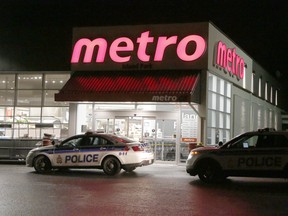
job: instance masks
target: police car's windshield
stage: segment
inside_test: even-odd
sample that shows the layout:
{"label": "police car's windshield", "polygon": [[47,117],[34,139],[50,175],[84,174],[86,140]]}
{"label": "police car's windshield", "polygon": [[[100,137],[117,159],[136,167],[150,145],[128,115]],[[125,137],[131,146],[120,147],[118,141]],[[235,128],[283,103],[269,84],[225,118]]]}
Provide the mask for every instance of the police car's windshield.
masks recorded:
{"label": "police car's windshield", "polygon": [[248,134],[242,135],[231,140],[223,145],[221,148],[225,149],[226,148],[263,148],[288,147],[288,137],[284,134],[278,133],[273,133],[269,132],[271,133],[266,133]]}
{"label": "police car's windshield", "polygon": [[256,135],[247,135],[243,136],[244,135],[236,137],[235,138],[229,141],[222,146],[222,148],[248,148],[255,147],[258,140],[258,136]]}

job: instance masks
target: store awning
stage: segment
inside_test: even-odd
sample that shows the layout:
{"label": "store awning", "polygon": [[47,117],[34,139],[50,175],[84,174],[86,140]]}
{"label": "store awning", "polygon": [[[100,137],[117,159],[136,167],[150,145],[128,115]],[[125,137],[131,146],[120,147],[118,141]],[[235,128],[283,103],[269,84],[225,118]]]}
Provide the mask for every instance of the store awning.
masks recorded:
{"label": "store awning", "polygon": [[118,71],[86,72],[81,72],[79,71],[74,73],[64,86],[59,93],[55,94],[55,101],[79,101],[128,102],[194,102],[199,103],[199,90],[198,83],[200,72],[198,71]]}

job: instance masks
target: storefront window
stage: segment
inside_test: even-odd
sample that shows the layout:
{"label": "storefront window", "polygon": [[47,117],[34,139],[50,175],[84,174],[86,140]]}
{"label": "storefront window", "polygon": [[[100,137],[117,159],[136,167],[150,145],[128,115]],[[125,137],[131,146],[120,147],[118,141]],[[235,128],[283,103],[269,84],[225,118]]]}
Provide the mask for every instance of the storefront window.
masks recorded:
{"label": "storefront window", "polygon": [[15,110],[15,116],[24,117],[24,118],[28,116],[40,116],[41,114],[41,108],[39,107],[16,107]]}
{"label": "storefront window", "polygon": [[265,100],[268,100],[268,82],[265,82]]}
{"label": "storefront window", "polygon": [[68,123],[69,117],[69,108],[67,107],[43,107],[42,111],[42,115],[45,116],[50,116],[59,119],[60,122],[63,123]]}
{"label": "storefront window", "polygon": [[81,133],[85,133],[88,130],[94,130],[93,125],[93,120],[94,122],[93,115],[93,104],[78,104],[77,109],[77,125],[76,132],[77,134]]}
{"label": "storefront window", "polygon": [[216,127],[216,112],[215,111],[211,111],[211,125],[212,127]]}
{"label": "storefront window", "polygon": [[219,109],[217,110],[224,112],[224,100],[225,100],[223,96],[219,96]]}
{"label": "storefront window", "polygon": [[215,111],[216,107],[217,103],[216,104],[217,99],[217,95],[214,93],[210,91],[208,93],[209,100],[208,101],[208,108],[210,109],[214,109]]}
{"label": "storefront window", "polygon": [[51,133],[55,136],[61,138],[65,138],[68,136],[68,132],[69,112],[69,108],[67,107],[44,107],[42,110],[42,123],[54,124],[53,125],[53,130],[49,133]]}
{"label": "storefront window", "polygon": [[15,91],[13,90],[0,90],[0,104],[3,105],[13,105],[14,103],[14,99]]}
{"label": "storefront window", "polygon": [[228,114],[226,114],[226,123],[225,127],[226,129],[230,129],[231,122],[230,117],[230,115]]}
{"label": "storefront window", "polygon": [[58,90],[45,90],[44,93],[44,106],[67,106],[70,104],[67,102],[56,102],[54,98],[54,95],[60,91]]}
{"label": "storefront window", "polygon": [[15,75],[13,74],[14,75],[8,74],[0,74],[0,89],[15,89]]}
{"label": "storefront window", "polygon": [[36,127],[37,123],[40,123],[40,120],[41,108],[32,107],[34,108],[26,107],[16,107],[15,109],[15,113],[13,121],[14,137],[17,138],[22,138],[37,137]]}
{"label": "storefront window", "polygon": [[58,103],[56,101],[55,103],[54,97],[55,93],[59,92],[56,90],[45,90],[44,97],[44,105],[51,106],[55,105],[56,104]]}
{"label": "storefront window", "polygon": [[259,77],[258,84],[258,96],[261,97],[262,97],[262,77]]}
{"label": "storefront window", "polygon": [[276,89],[275,92],[275,104],[277,107],[278,103],[278,89]]}
{"label": "storefront window", "polygon": [[217,92],[217,76],[214,75],[209,73],[208,76],[208,86],[209,88],[207,89],[213,92]]}
{"label": "storefront window", "polygon": [[263,109],[261,105],[259,108],[258,106],[257,115],[258,122],[257,120],[258,123],[256,128],[261,128],[262,125],[264,125],[264,121],[263,112],[264,114]]}
{"label": "storefront window", "polygon": [[264,128],[268,127],[268,112],[269,112],[267,108],[264,108]]}
{"label": "storefront window", "polygon": [[219,128],[224,128],[224,114],[223,113],[219,113]]}
{"label": "storefront window", "polygon": [[225,82],[225,96],[227,96],[227,98],[231,98],[231,93],[232,95],[231,90],[232,86],[229,82]]}
{"label": "storefront window", "polygon": [[45,132],[48,133],[52,133],[56,138],[68,137],[68,130],[69,104],[65,102],[54,102],[54,95],[66,82],[70,76],[69,72],[61,74],[34,74],[30,73],[18,74],[0,74],[0,137],[3,136],[9,138],[41,138]]}
{"label": "storefront window", "polygon": [[212,74],[208,73],[208,104],[207,117],[208,115],[207,124],[207,145],[216,145],[220,141],[225,141],[230,139],[231,117],[231,84],[223,79],[220,78]]}
{"label": "storefront window", "polygon": [[271,86],[270,91],[270,102],[273,103],[273,86]]}
{"label": "storefront window", "polygon": [[42,74],[19,74],[18,77],[18,89],[42,89]]}
{"label": "storefront window", "polygon": [[225,95],[225,84],[224,80],[220,79],[219,78],[218,89],[219,87],[219,92],[221,95]]}
{"label": "storefront window", "polygon": [[251,92],[254,93],[254,89],[255,75],[255,71],[252,72],[251,81]]}
{"label": "storefront window", "polygon": [[65,84],[68,79],[69,79],[70,75],[68,74],[46,74],[45,77],[45,89],[61,89]]}
{"label": "storefront window", "polygon": [[4,138],[4,137],[8,138],[12,137],[12,133],[13,129],[12,130],[13,116],[13,107],[0,107],[0,138]]}
{"label": "storefront window", "polygon": [[22,105],[29,106],[40,106],[41,104],[42,95],[42,91],[40,90],[18,90],[17,99],[17,105],[24,106]]}
{"label": "storefront window", "polygon": [[226,111],[225,109],[226,113],[231,113],[231,99],[227,98],[226,99]]}

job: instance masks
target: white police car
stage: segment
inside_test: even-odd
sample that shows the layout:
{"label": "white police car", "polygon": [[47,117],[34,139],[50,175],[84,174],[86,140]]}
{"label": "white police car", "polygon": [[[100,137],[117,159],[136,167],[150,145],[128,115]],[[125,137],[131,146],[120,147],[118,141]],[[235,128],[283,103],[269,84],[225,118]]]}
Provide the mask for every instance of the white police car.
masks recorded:
{"label": "white police car", "polygon": [[26,166],[30,167],[34,167],[37,172],[42,173],[48,172],[53,169],[70,168],[95,168],[102,169],[108,175],[115,175],[120,172],[121,168],[128,172],[132,171],[138,167],[152,164],[154,161],[154,155],[148,143],[142,143],[131,140],[125,137],[110,134],[98,133],[85,133],[87,134],[75,135],[65,140],[58,144],[40,147],[33,149],[29,152],[26,158]]}
{"label": "white police car", "polygon": [[279,132],[272,129],[261,129],[257,131],[244,133],[234,138],[220,147],[202,147],[194,149],[191,151],[186,162],[186,172],[193,176],[198,175],[201,180],[208,183],[224,179],[229,176],[260,177],[279,177],[288,178],[288,132]]}

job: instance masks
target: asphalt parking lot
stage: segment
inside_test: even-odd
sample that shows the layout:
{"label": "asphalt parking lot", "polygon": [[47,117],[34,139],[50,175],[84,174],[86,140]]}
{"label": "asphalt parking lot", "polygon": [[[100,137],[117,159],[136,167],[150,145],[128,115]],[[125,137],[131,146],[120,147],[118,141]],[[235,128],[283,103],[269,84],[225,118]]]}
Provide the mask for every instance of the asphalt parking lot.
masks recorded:
{"label": "asphalt parking lot", "polygon": [[287,215],[288,209],[288,180],[280,179],[236,178],[230,178],[222,184],[210,185],[204,184],[196,177],[189,176],[185,171],[185,166],[180,166],[168,164],[156,164],[150,166],[137,168],[134,172],[130,173],[121,172],[117,177],[106,176],[102,170],[71,170],[63,172],[56,171],[46,175],[37,174],[33,169],[20,164],[0,164],[0,209],[1,215],[108,215]]}

